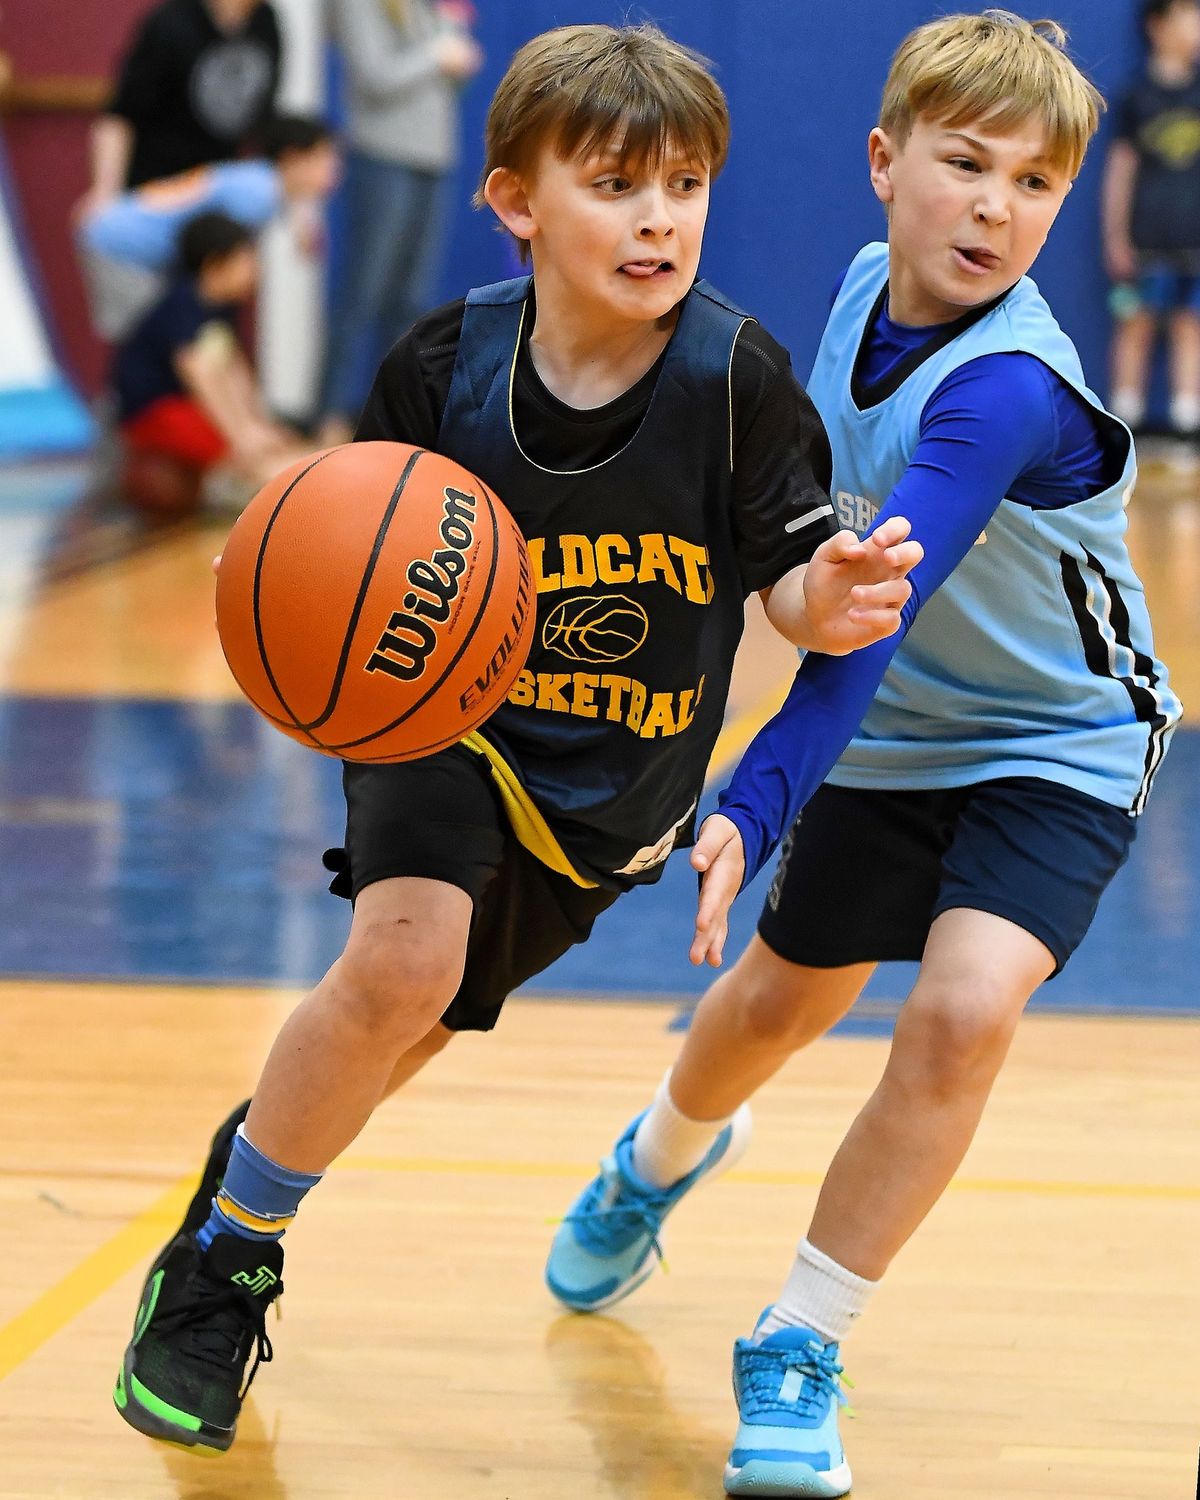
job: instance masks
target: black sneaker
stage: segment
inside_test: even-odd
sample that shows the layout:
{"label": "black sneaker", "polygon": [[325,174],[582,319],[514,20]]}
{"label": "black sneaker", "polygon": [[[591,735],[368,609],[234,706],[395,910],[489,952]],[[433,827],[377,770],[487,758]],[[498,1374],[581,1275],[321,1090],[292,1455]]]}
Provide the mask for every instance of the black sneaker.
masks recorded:
{"label": "black sneaker", "polygon": [[206,1223],[211,1211],[211,1205],[225,1174],[238,1126],[245,1120],[251,1101],[247,1099],[237,1106],[213,1137],[201,1180],[181,1225],[180,1233],[195,1233]]}
{"label": "black sneaker", "polygon": [[[282,1290],[283,1248],[277,1241],[252,1240],[229,1234],[215,1236],[208,1250],[202,1252],[193,1235],[181,1233],[166,1246],[150,1270],[113,1396],[118,1411],[127,1422],[149,1436],[194,1447],[223,1451],[232,1445],[241,1404],[260,1363],[272,1360],[272,1349],[265,1330],[266,1309]],[[248,1376],[244,1372],[252,1351],[255,1359]]]}

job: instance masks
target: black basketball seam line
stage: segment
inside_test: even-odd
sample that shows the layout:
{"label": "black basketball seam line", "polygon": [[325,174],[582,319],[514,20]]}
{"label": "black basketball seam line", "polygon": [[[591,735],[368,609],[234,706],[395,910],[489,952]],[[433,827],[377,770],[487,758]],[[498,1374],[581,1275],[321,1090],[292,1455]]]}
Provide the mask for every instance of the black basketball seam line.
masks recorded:
{"label": "black basketball seam line", "polygon": [[[256,639],[261,665],[278,700],[291,719],[293,727],[307,734],[307,729],[303,726],[283,695],[270,667],[265,648],[259,608],[261,576],[268,540],[282,507],[296,486],[319,463],[330,456],[330,449],[316,458],[291,481],[279,499],[264,530],[259,546],[256,562],[252,598],[252,611]],[[316,745],[320,743],[314,736],[308,735]]]}
{"label": "black basketball seam line", "polygon": [[492,554],[486,588],[481,595],[479,607],[471,625],[454,656],[444,669],[439,677],[416,702],[411,705],[399,718],[369,735],[331,748],[339,751],[367,744],[385,734],[389,733],[423,707],[442,685],[461,659],[476,634],[488,602],[499,560],[498,525],[494,506],[488,489],[481,482],[480,487],[487,505],[492,525]]}
{"label": "black basketball seam line", "polygon": [[251,695],[233,667],[226,660],[226,664],[235,684],[245,697],[250,705],[271,724],[284,730],[299,727],[286,720],[268,712],[257,703]]}
{"label": "black basketball seam line", "polygon": [[499,559],[498,532],[499,528],[494,505],[487,487],[481,483],[480,488],[487,505],[492,527],[492,554],[486,588],[481,595],[479,607],[471,625],[454,656],[444,669],[439,677],[426,691],[421,698],[414,703],[396,720],[367,736],[331,747],[336,752],[366,744],[393,730],[419,710],[442,685],[461,659],[477,632],[489,599]]}
{"label": "black basketball seam line", "polygon": [[380,522],[370,558],[360,581],[359,589],[346,630],[338,663],[325,709],[317,718],[302,727],[307,732],[324,724],[335,710],[354,637],[374,572],[395,511],[412,472],[418,461],[428,451],[417,448],[407,462]]}
{"label": "black basketball seam line", "polygon": [[[461,743],[497,710],[488,707],[475,719],[449,737],[423,749],[418,753],[404,757],[404,761],[411,761],[425,758]],[[370,764],[403,763],[393,757],[369,757],[356,760],[354,764]]]}

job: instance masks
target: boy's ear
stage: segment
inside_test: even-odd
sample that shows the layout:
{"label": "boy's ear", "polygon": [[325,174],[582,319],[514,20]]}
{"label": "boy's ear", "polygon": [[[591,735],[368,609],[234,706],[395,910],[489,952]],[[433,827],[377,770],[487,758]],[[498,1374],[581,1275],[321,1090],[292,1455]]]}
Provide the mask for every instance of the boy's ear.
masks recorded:
{"label": "boy's ear", "polygon": [[492,170],[484,183],[483,197],[501,222],[516,238],[527,241],[532,239],[536,231],[536,222],[522,178],[512,169],[500,167]]}
{"label": "boy's ear", "polygon": [[882,128],[874,127],[868,139],[868,154],[870,178],[873,189],[880,202],[886,205],[891,204],[893,197],[893,188],[890,175],[895,149],[892,140]]}

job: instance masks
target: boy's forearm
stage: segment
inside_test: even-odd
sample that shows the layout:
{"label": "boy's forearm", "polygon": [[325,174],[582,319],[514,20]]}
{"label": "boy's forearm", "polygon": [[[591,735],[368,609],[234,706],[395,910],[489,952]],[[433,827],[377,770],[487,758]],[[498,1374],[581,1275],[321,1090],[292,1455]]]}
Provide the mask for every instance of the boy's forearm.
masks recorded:
{"label": "boy's forearm", "polygon": [[270,418],[265,406],[261,390],[246,356],[237,348],[231,351],[226,374],[230,393],[240,409],[250,421],[256,424],[268,423]]}
{"label": "boy's forearm", "polygon": [[177,362],[182,381],[234,449],[244,446],[254,425],[261,420],[255,408],[248,409],[244,397],[244,387],[239,375],[237,350],[219,351],[200,342],[179,356]]}
{"label": "boy's forearm", "polygon": [[99,117],[93,125],[91,135],[91,194],[98,198],[113,197],[123,191],[133,146],[133,129],[129,122],[119,116],[106,114]]}
{"label": "boy's forearm", "polygon": [[1136,153],[1126,142],[1117,141],[1111,148],[1106,162],[1102,186],[1102,225],[1106,243],[1111,245],[1128,243],[1130,235],[1131,212],[1138,165]]}
{"label": "boy's forearm", "polygon": [[837,658],[813,654],[806,657],[779,712],[753,738],[719,800],[719,810],[733,821],[741,834],[745,861],[744,885],[750,882],[786,833],[802,807],[822,783],[854,735],[873,698],[897,646],[891,638],[847,657]]}
{"label": "boy's forearm", "polygon": [[793,645],[802,650],[821,650],[809,619],[804,590],[805,567],[801,566],[793,569],[768,590],[763,590],[761,596],[768,621],[776,631]]}

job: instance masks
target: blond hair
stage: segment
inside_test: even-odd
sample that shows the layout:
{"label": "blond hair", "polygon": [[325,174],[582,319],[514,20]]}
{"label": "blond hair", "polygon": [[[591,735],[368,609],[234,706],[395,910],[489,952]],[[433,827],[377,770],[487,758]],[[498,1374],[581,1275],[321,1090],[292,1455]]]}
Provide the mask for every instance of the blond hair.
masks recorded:
{"label": "blond hair", "polygon": [[880,126],[902,146],[918,116],[953,127],[984,120],[999,131],[1012,130],[1033,117],[1045,126],[1049,158],[1072,179],[1078,172],[1105,105],[1101,95],[1066,53],[1067,32],[1054,20],[1029,21],[1005,10],[991,9],[978,14],[953,14],[919,26],[906,37],[894,56],[881,103]]}
{"label": "blond hair", "polygon": [[517,51],[490,104],[485,131],[485,162],[475,203],[482,207],[486,177],[497,167],[527,173],[541,148],[548,143],[562,160],[587,157],[612,147],[628,166],[657,168],[668,149],[677,149],[716,176],[727,158],[730,128],[727,102],[704,57],[673,41],[653,25],[623,26],[590,24],[559,27],[534,37]]}

